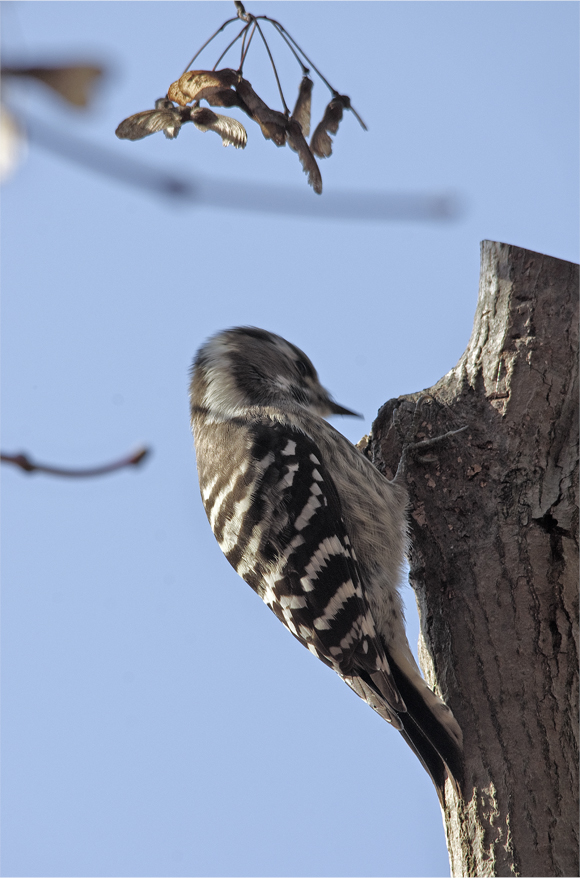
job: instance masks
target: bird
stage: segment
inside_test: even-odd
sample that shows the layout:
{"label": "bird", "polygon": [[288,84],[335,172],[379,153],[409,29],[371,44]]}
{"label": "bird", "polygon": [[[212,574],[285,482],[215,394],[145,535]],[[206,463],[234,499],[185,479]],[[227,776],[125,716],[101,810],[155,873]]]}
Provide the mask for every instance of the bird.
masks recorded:
{"label": "bird", "polygon": [[444,807],[446,778],[460,796],[462,777],[462,732],[450,708],[426,685],[407,641],[400,589],[404,560],[408,545],[407,492],[400,473],[390,481],[352,444],[325,419],[329,416],[357,414],[335,402],[320,381],[312,362],[302,350],[279,335],[256,327],[241,325],[215,334],[201,346],[191,367],[190,406],[201,497],[211,528],[227,560],[303,646],[331,668],[386,721],[398,730],[426,769]]}

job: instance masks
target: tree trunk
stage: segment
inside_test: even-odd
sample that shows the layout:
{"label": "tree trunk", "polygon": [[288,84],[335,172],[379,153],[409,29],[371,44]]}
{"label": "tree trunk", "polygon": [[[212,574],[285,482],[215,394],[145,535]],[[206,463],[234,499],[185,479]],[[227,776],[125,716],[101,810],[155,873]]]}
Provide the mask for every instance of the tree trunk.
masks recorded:
{"label": "tree trunk", "polygon": [[471,340],[458,364],[430,390],[387,402],[379,412],[365,451],[389,478],[395,473],[403,444],[468,425],[466,431],[442,440],[424,455],[411,457],[407,466],[411,528],[410,577],[419,603],[422,631],[419,655],[427,680],[448,702],[464,732],[465,778],[462,801],[457,799],[448,783],[444,817],[453,876],[578,876],[578,522],[577,499],[578,457],[578,265],[504,244],[483,242],[479,300]]}

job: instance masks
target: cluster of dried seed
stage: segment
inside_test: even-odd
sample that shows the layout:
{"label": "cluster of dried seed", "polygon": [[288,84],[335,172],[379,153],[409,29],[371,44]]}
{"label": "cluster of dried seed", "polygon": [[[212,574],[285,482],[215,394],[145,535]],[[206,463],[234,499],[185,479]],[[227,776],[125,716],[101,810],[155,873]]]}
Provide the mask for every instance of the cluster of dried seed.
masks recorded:
{"label": "cluster of dried seed", "polygon": [[[315,156],[325,158],[332,154],[332,134],[336,134],[345,109],[351,109],[363,128],[367,128],[351,106],[349,98],[331,89],[333,96],[313,134],[309,145],[306,140],[310,133],[311,99],[313,83],[308,75],[309,69],[301,62],[289,41],[290,37],[280,24],[264,16],[252,17],[241,6],[243,14],[238,15],[246,24],[234,42],[240,37],[244,37],[241,62],[238,70],[227,68],[216,70],[188,70],[168,88],[167,97],[156,100],[154,109],[135,114],[122,121],[116,130],[116,136],[122,139],[137,140],[162,130],[168,139],[176,138],[183,123],[191,122],[201,131],[215,131],[221,138],[224,146],[232,145],[236,148],[246,148],[247,133],[243,125],[232,117],[219,114],[208,108],[199,105],[202,100],[212,107],[229,108],[236,107],[258,124],[264,137],[279,147],[287,145],[298,154],[309,183],[317,194],[322,193],[322,179]],[[267,19],[281,33],[302,67],[303,74],[294,111],[290,113],[281,94],[286,111],[282,112],[270,108],[259,96],[241,72],[251,39],[245,44],[246,32],[250,24],[261,31],[256,19]]]}

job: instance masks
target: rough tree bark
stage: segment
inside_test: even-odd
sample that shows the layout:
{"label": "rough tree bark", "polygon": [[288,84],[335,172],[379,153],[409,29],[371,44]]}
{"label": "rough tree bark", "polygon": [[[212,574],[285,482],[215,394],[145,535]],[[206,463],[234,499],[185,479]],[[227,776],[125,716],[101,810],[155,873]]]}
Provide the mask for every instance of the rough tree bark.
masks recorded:
{"label": "rough tree bark", "polygon": [[457,801],[449,785],[444,819],[453,876],[578,876],[578,522],[577,499],[578,457],[578,265],[503,244],[483,242],[479,302],[471,340],[458,364],[431,389],[388,402],[379,412],[365,451],[386,476],[392,477],[404,442],[438,435],[466,424],[468,429],[409,461],[407,478],[411,504],[411,579],[418,601],[422,623],[421,662],[427,678],[450,705],[463,730],[465,747],[464,799]]}

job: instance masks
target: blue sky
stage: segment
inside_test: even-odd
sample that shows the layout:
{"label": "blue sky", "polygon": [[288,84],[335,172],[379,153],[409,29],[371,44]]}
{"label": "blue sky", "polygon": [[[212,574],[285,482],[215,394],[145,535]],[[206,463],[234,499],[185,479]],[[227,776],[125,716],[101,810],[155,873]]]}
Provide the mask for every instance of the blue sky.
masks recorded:
{"label": "blue sky", "polygon": [[[199,498],[187,407],[188,368],[205,337],[229,325],[254,324],[280,333],[307,351],[337,401],[365,414],[365,421],[333,421],[354,442],[368,431],[379,406],[389,398],[431,386],[457,362],[469,338],[477,298],[480,241],[487,237],[578,262],[578,4],[563,2],[256,2],[246,8],[279,18],[337,90],[350,95],[369,132],[346,113],[331,158],[320,162],[325,191],[319,198],[309,189],[295,154],[265,141],[250,121],[246,151],[222,148],[217,137],[187,126],[172,143],[159,134],[136,143],[117,141],[113,131],[124,117],[150,106],[180,74],[201,43],[233,12],[233,4],[217,2],[4,2],[2,45],[6,63],[97,60],[110,70],[89,111],[75,111],[39,87],[13,86],[5,97],[19,113],[205,188],[205,203],[177,203],[88,171],[32,143],[2,195],[3,449],[61,465],[86,466],[114,459],[145,442],[154,452],[142,469],[78,482],[3,468],[2,875],[57,876],[395,876],[448,875],[448,864],[439,806],[431,782],[403,740],[294,639],[229,567],[210,532]],[[453,196],[458,215],[443,222],[335,218],[331,201],[341,194],[407,193]],[[254,45],[245,74],[266,101],[279,107],[263,49]],[[288,102],[293,103],[301,73],[278,40],[275,47]],[[298,198],[302,214],[260,213],[260,186],[284,203]],[[253,209],[226,209],[210,202],[221,186]],[[404,586],[412,646],[418,633],[413,593]],[[315,80],[313,119],[321,115],[329,93]],[[308,216],[309,205],[327,198],[328,216]],[[209,49],[202,59],[211,68],[217,55]]]}

